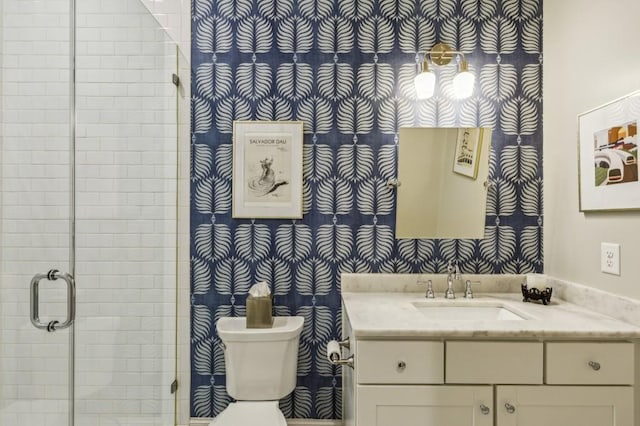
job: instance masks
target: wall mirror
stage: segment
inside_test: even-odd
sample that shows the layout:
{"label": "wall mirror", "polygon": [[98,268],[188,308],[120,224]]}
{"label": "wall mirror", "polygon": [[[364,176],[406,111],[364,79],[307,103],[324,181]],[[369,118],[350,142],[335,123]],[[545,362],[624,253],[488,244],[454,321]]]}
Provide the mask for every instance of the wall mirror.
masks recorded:
{"label": "wall mirror", "polygon": [[396,221],[396,238],[473,239],[484,238],[488,184],[489,158],[491,147],[491,128],[400,128],[399,141]]}

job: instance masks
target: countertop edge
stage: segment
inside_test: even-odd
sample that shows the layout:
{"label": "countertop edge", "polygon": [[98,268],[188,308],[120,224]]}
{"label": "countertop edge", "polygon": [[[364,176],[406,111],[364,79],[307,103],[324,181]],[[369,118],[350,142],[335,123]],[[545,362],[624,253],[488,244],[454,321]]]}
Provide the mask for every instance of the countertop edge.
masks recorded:
{"label": "countertop edge", "polygon": [[526,331],[521,333],[505,332],[494,330],[488,331],[484,330],[472,331],[449,330],[445,329],[437,330],[422,330],[418,332],[409,332],[405,330],[397,330],[391,329],[383,330],[379,329],[373,330],[353,329],[353,337],[362,340],[382,339],[387,340],[416,340],[423,339],[454,340],[460,339],[487,340],[504,340],[541,341],[590,341],[594,340],[601,341],[631,341],[640,339],[640,331],[632,333],[624,332],[587,332],[589,333],[554,331]]}

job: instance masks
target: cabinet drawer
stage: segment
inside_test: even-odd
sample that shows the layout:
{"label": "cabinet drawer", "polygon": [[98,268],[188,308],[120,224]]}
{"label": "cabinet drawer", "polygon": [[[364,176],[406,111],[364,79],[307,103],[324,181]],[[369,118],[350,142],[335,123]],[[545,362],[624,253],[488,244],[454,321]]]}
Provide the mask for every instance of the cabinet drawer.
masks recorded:
{"label": "cabinet drawer", "polygon": [[541,384],[543,377],[543,344],[539,342],[447,342],[446,351],[446,383],[480,383],[503,384]]}
{"label": "cabinet drawer", "polygon": [[443,383],[444,342],[402,341],[357,341],[356,357],[357,382],[364,384],[418,384]]}
{"label": "cabinet drawer", "polygon": [[630,385],[634,383],[634,351],[633,344],[625,342],[607,343],[546,343],[546,384],[625,384]]}

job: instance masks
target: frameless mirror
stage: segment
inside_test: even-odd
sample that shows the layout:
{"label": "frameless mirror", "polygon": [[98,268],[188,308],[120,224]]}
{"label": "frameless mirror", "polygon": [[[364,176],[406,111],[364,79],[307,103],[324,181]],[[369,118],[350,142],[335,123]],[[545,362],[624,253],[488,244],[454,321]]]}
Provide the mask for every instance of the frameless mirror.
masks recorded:
{"label": "frameless mirror", "polygon": [[430,238],[441,239],[484,238],[488,185],[489,155],[491,147],[491,128],[401,128],[399,134],[399,144],[396,221],[396,238]]}

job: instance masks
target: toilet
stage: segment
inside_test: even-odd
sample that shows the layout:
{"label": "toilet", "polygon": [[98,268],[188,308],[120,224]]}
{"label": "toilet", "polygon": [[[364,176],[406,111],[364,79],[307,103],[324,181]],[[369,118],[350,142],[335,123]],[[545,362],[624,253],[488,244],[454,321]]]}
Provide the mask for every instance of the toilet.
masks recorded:
{"label": "toilet", "polygon": [[228,394],[236,400],[213,419],[209,426],[286,426],[286,420],[279,408],[279,400],[292,392],[296,385],[299,336],[300,336],[305,318],[297,316],[274,317],[272,328],[246,328],[246,317],[225,317],[218,320],[216,327],[218,335],[223,343],[226,368],[226,387]]}

